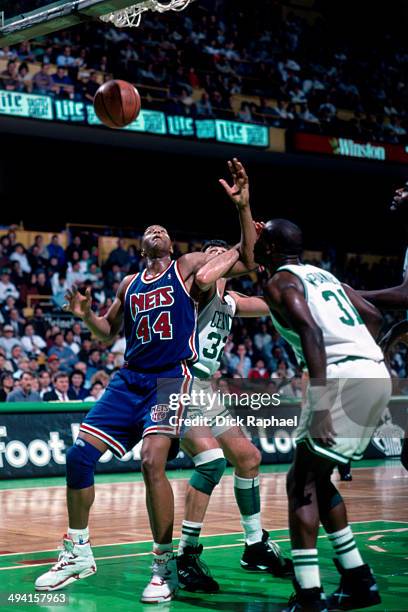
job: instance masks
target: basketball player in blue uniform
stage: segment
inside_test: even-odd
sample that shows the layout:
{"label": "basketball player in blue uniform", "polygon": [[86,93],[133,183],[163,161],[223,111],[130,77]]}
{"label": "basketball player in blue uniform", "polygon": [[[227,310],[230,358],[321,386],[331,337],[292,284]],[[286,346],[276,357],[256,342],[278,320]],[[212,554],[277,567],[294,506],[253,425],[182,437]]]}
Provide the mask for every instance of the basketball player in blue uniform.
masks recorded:
{"label": "basketball player in blue uniform", "polygon": [[[178,424],[174,425],[168,399],[171,393],[187,393],[192,379],[190,366],[197,357],[196,328],[196,299],[201,285],[196,273],[207,259],[205,253],[189,253],[172,262],[172,244],[167,230],[157,224],[146,228],[141,245],[147,262],[144,272],[125,277],[120,286],[114,302],[105,316],[99,317],[92,312],[90,290],[83,296],[75,288],[67,294],[67,310],[82,319],[92,333],[103,342],[112,342],[124,324],[126,339],[125,365],[113,378],[102,397],[90,411],[81,425],[78,438],[66,454],[67,498],[69,526],[62,551],[56,564],[37,579],[35,585],[37,590],[49,591],[63,588],[74,581],[88,577],[97,571],[89,540],[88,517],[94,498],[94,474],[96,463],[108,448],[118,457],[123,457],[143,437],[142,467],[146,488],[146,501],[154,540],[152,576],[140,599],[148,604],[171,600],[177,588],[177,572],[172,543],[174,504],[172,489],[165,473],[165,465],[179,432]],[[237,251],[232,250],[214,259],[213,265],[219,270],[220,278],[238,261]],[[181,406],[176,415],[182,417]]]}

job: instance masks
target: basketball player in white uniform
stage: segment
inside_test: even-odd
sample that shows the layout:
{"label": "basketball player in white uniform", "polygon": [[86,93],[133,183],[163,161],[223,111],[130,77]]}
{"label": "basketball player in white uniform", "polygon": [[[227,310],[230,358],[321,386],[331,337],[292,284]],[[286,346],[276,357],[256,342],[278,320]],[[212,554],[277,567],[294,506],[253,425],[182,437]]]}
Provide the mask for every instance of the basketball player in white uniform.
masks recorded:
{"label": "basketball player in white uniform", "polygon": [[[182,447],[193,459],[195,470],[188,486],[178,557],[179,581],[181,588],[191,591],[217,592],[220,588],[199,558],[203,548],[199,543],[199,536],[212,491],[223,474],[216,470],[216,460],[225,456],[234,467],[234,493],[239,508],[245,536],[245,549],[240,564],[245,570],[267,572],[279,577],[292,576],[292,565],[290,560],[283,558],[277,545],[270,540],[268,532],[262,529],[260,510],[259,471],[261,456],[259,451],[238,427],[229,423],[227,417],[223,423],[217,425],[216,416],[228,417],[228,410],[218,402],[209,409],[206,403],[191,408],[189,416],[200,415],[213,420],[212,439],[194,436],[194,427],[190,429],[190,435],[182,438]],[[247,317],[269,316],[269,309],[264,299],[259,297],[249,297],[233,291],[225,291],[226,279],[216,281],[217,271],[211,266],[211,260],[228,249],[228,245],[224,241],[214,240],[206,243],[202,250],[208,254],[209,262],[203,269],[201,279],[207,290],[202,292],[199,303],[198,329],[199,337],[199,359],[193,369],[195,376],[194,391],[215,395],[211,379],[220,367],[220,361],[231,329],[234,316]],[[247,196],[248,180],[242,165],[234,159],[234,185],[241,188],[240,194],[230,194],[232,199]]]}
{"label": "basketball player in white uniform", "polygon": [[[391,383],[382,352],[374,340],[381,321],[380,313],[353,290],[343,285],[330,273],[313,266],[301,264],[299,259],[302,249],[302,232],[296,225],[284,219],[275,219],[266,224],[254,249],[255,260],[266,267],[269,273],[264,292],[274,324],[283,337],[290,343],[300,364],[306,365],[310,378],[307,403],[302,412],[294,461],[288,476],[289,519],[295,576],[295,593],[286,608],[288,612],[301,611],[347,610],[375,605],[381,601],[375,580],[369,567],[363,562],[347,520],[345,503],[329,478],[336,463],[361,458],[363,453],[391,395]],[[336,557],[335,564],[341,575],[340,587],[326,600],[321,586],[316,545],[319,522],[323,524],[333,546]]]}

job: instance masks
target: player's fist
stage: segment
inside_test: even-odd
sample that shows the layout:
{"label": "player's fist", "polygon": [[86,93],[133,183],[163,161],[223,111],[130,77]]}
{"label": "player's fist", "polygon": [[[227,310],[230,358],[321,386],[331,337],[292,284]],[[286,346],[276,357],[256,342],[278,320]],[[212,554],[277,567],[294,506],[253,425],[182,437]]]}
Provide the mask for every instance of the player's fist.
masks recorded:
{"label": "player's fist", "polygon": [[232,185],[229,185],[223,178],[218,180],[230,198],[238,208],[244,208],[249,205],[249,181],[244,167],[240,161],[236,158],[232,158],[234,160],[228,161],[228,165],[232,178]]}
{"label": "player's fist", "polygon": [[67,291],[65,298],[67,301],[63,308],[65,311],[69,311],[76,316],[82,319],[86,318],[90,315],[92,302],[91,287],[88,287],[85,292],[85,295],[83,295],[78,291],[77,287],[73,286],[70,290]]}

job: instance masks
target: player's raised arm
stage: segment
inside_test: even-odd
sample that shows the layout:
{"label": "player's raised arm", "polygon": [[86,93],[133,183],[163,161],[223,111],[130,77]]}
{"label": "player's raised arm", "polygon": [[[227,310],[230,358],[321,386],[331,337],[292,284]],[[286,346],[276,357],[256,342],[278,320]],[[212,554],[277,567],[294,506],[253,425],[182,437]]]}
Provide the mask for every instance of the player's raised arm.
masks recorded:
{"label": "player's raised arm", "polygon": [[116,296],[111,306],[105,315],[101,317],[96,315],[92,310],[91,287],[86,290],[85,295],[82,295],[75,286],[65,294],[65,298],[68,302],[63,310],[69,311],[76,316],[82,319],[85,324],[88,328],[97,338],[106,343],[112,342],[120,331],[123,321],[123,298],[127,287],[132,277],[127,275],[122,281],[120,285]]}
{"label": "player's raised arm", "polygon": [[252,217],[249,195],[249,180],[243,164],[236,158],[232,160],[227,163],[232,176],[232,185],[228,184],[223,178],[219,180],[225,191],[238,210],[241,228],[241,232],[240,251],[242,260],[249,269],[257,268],[254,258],[254,246],[257,239],[257,234]]}
{"label": "player's raised arm", "polygon": [[200,291],[207,291],[216,281],[225,276],[238,261],[239,257],[238,249],[232,248],[210,259],[206,253],[189,253],[181,257],[178,261],[178,267],[189,292],[195,282]]}
{"label": "player's raised arm", "polygon": [[378,308],[389,309],[399,309],[404,310],[408,308],[408,279],[405,277],[403,284],[393,287],[379,290],[363,291],[358,291],[358,294],[363,298]]}
{"label": "player's raised arm", "polygon": [[270,315],[270,311],[265,299],[259,296],[247,296],[235,291],[228,291],[227,293],[233,298],[236,304],[236,316],[248,318],[253,317],[262,317]]}

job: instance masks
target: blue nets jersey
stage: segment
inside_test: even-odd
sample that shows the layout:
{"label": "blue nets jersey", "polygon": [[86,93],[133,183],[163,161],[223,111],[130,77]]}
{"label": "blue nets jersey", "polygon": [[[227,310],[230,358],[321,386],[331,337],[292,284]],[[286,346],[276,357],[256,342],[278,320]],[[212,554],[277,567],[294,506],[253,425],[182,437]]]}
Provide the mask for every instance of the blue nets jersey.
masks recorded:
{"label": "blue nets jersey", "polygon": [[187,291],[178,268],[177,262],[173,261],[161,274],[150,278],[146,278],[146,270],[136,275],[131,281],[125,294],[124,317],[126,344],[125,361],[133,368],[143,371],[159,371],[170,365],[185,360],[196,361],[198,354],[198,343],[196,335],[197,315],[197,306]]}

